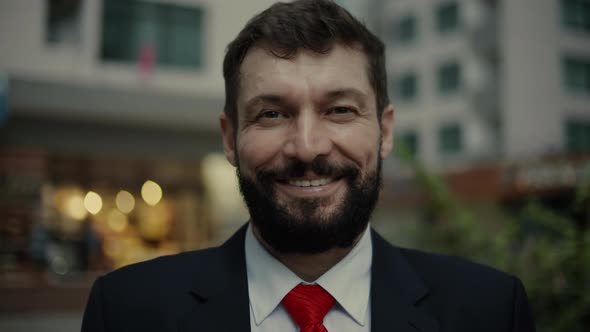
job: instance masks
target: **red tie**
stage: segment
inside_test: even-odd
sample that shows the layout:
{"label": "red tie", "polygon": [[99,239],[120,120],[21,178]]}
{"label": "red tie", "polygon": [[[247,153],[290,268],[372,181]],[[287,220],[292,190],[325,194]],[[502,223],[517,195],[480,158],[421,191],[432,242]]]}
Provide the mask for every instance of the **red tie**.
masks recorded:
{"label": "red tie", "polygon": [[306,285],[300,284],[294,288],[283,298],[282,303],[292,318],[300,328],[300,332],[328,332],[323,323],[324,317],[334,304],[335,302],[333,297],[319,285]]}

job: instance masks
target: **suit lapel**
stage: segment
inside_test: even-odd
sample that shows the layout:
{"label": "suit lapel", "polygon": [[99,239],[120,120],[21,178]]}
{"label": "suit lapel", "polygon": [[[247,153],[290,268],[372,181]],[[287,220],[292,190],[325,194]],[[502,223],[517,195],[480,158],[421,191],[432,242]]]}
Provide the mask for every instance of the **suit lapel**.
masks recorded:
{"label": "suit lapel", "polygon": [[428,289],[400,251],[388,243],[371,228],[373,243],[373,258],[371,278],[371,332],[393,331],[398,332],[435,332],[439,330],[438,321],[416,303],[428,295]]}
{"label": "suit lapel", "polygon": [[180,332],[213,331],[246,331],[250,329],[250,322],[248,288],[245,262],[244,241],[247,226],[243,227],[219,248],[211,249],[205,253],[209,255],[201,266],[200,274],[195,277],[194,285],[190,291],[195,301],[194,306],[184,316],[180,324]]}
{"label": "suit lapel", "polygon": [[[248,288],[245,262],[244,241],[246,230],[245,225],[221,247],[209,250],[199,275],[195,276],[194,285],[190,291],[194,299],[194,306],[184,315],[180,325],[179,332],[214,331],[249,331],[250,323]],[[428,289],[398,249],[392,246],[379,235],[371,229],[373,242],[373,258],[371,278],[371,332],[393,331],[398,332],[438,332],[439,328],[437,320],[417,303],[428,295]]]}

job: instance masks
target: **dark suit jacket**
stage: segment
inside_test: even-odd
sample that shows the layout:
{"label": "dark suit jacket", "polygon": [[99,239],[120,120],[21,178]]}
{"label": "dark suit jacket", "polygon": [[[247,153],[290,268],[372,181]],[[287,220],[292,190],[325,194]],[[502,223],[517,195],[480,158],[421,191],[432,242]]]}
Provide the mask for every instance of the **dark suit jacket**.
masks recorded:
{"label": "dark suit jacket", "polygon": [[[82,325],[82,332],[100,332],[233,331],[250,331],[249,303],[244,250],[245,226],[220,247],[200,251],[183,253],[125,267],[97,279],[91,291]],[[429,254],[392,246],[372,230],[373,252],[371,291],[371,331],[420,332],[496,332],[513,331],[526,332],[535,330],[524,289],[519,279],[493,269],[458,258]]]}

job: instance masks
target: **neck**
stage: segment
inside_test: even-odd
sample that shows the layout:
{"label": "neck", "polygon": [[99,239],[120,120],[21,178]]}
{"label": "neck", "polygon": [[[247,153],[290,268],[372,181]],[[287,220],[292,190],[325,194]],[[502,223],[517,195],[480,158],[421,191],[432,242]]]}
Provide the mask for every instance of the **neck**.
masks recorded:
{"label": "neck", "polygon": [[344,248],[333,248],[323,252],[314,254],[288,253],[280,253],[275,250],[263,240],[256,227],[252,224],[253,233],[256,238],[270,254],[278,260],[304,281],[309,282],[313,282],[334,266],[349,253],[359,240],[362,234],[356,238],[352,246]]}

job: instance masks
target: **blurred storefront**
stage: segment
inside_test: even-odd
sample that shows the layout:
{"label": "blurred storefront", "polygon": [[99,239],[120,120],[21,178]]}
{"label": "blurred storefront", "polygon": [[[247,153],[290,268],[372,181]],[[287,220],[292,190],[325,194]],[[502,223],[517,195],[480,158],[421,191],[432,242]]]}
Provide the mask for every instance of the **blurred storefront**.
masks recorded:
{"label": "blurred storefront", "polygon": [[164,255],[212,246],[220,243],[247,219],[237,189],[234,169],[221,154],[221,139],[216,131],[198,130],[138,123],[111,123],[73,117],[66,119],[34,116],[13,112],[0,132],[0,263],[0,312],[10,313],[79,311],[83,309],[90,285],[97,276],[122,266]]}
{"label": "blurred storefront", "polygon": [[[427,188],[421,176],[431,176],[437,179],[450,195],[473,207],[494,205],[516,213],[533,200],[537,201],[559,212],[570,214],[582,187],[590,181],[590,154],[571,154],[569,155],[557,155],[515,162],[497,161],[468,165],[436,174],[429,171],[422,175],[412,171],[402,176],[391,176],[386,178],[379,207],[387,210],[393,215],[401,215],[404,219],[416,222],[428,219],[427,207],[434,188]],[[576,208],[577,213],[570,216],[582,227],[590,227],[590,206]],[[487,219],[484,213],[481,221]],[[388,226],[396,226],[393,222]]]}
{"label": "blurred storefront", "polygon": [[[203,161],[177,160],[149,160],[65,155],[36,149],[5,147],[0,152],[0,259],[0,311],[53,310],[82,309],[90,282],[98,275],[125,265],[181,251],[207,247],[220,242],[228,224],[219,219],[220,214],[212,213],[215,197],[206,193],[207,181],[203,179],[203,165],[207,165],[212,157],[208,157]],[[44,300],[49,295],[52,301]]]}

